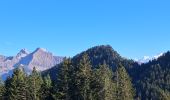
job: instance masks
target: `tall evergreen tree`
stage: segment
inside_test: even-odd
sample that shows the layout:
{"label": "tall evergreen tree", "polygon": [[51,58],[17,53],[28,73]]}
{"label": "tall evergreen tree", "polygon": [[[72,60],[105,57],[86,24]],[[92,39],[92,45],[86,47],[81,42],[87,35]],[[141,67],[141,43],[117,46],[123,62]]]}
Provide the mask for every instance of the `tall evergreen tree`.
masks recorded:
{"label": "tall evergreen tree", "polygon": [[69,92],[70,87],[69,89],[70,86],[69,86],[71,78],[71,73],[72,75],[71,70],[72,66],[70,57],[69,59],[67,59],[65,58],[63,62],[59,67],[59,71],[57,77],[58,75],[57,79],[57,83],[55,87],[56,89],[57,87],[56,92],[57,90],[56,98],[61,99],[69,100],[70,97]]}
{"label": "tall evergreen tree", "polygon": [[117,67],[117,69],[115,73],[116,75],[116,99],[119,100],[133,100],[134,98],[134,90],[132,86],[131,80],[129,76],[126,71],[126,70],[122,64],[119,64]]}
{"label": "tall evergreen tree", "polygon": [[110,70],[108,65],[106,65],[105,61],[104,64],[99,66],[99,69],[95,70],[94,72],[94,76],[92,80],[93,80],[92,82],[93,98],[95,100],[114,100],[115,94],[115,84],[112,79],[113,78],[113,74],[111,70]]}
{"label": "tall evergreen tree", "polygon": [[5,100],[9,100],[8,99],[10,95],[10,91],[11,83],[12,78],[9,76],[8,76],[4,83],[5,83],[5,90],[6,88],[5,95]]}
{"label": "tall evergreen tree", "polygon": [[0,77],[0,100],[4,100],[5,99],[4,94],[5,96],[5,88],[4,83]]}
{"label": "tall evergreen tree", "polygon": [[44,77],[43,80],[42,88],[41,89],[42,93],[41,100],[54,100],[54,99],[52,95],[52,83],[51,79],[49,75],[48,75]]}
{"label": "tall evergreen tree", "polygon": [[82,58],[80,59],[79,63],[75,66],[74,67],[73,80],[72,78],[74,85],[73,84],[74,92],[73,90],[72,94],[73,92],[72,99],[76,100],[74,99],[79,100],[90,100],[91,98],[91,94],[90,83],[92,82],[90,82],[92,74],[92,69],[90,68],[92,68],[89,58],[87,54],[84,54]]}
{"label": "tall evergreen tree", "polygon": [[27,93],[26,88],[26,76],[22,69],[16,68],[18,69],[15,69],[9,84],[8,83],[9,87],[8,89],[10,90],[6,91],[10,93],[9,94],[7,98],[10,100],[26,100],[27,98],[26,97]]}
{"label": "tall evergreen tree", "polygon": [[41,96],[43,95],[41,89],[43,82],[43,80],[40,74],[36,69],[34,66],[32,73],[29,78],[28,82],[29,88],[28,87],[29,91],[29,92],[31,100],[40,100]]}

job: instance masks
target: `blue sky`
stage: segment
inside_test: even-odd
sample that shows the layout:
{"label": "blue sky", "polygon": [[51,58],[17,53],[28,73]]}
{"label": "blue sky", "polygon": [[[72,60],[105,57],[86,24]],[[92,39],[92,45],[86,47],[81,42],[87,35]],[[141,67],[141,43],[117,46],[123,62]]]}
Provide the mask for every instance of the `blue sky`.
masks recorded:
{"label": "blue sky", "polygon": [[96,45],[108,44],[110,45],[123,56],[129,58],[139,58],[146,55],[153,55],[170,50],[170,1],[162,0],[0,0],[0,54],[7,55],[15,55],[20,49],[25,48],[32,51],[38,47],[43,47],[52,52],[56,55],[67,56],[72,56],[80,52]]}

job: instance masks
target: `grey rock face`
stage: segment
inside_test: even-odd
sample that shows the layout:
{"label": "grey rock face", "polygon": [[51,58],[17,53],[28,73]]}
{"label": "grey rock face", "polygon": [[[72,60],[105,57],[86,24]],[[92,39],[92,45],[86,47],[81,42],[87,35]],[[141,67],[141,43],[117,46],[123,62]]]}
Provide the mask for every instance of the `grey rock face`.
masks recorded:
{"label": "grey rock face", "polygon": [[23,49],[15,56],[11,57],[7,57],[0,55],[0,77],[1,75],[4,79],[4,77],[11,73],[11,71],[17,67],[21,66],[24,67],[25,71],[29,74],[32,71],[33,67],[37,67],[35,68],[39,71],[43,71],[48,69],[56,65],[57,64],[61,63],[63,59],[63,57],[58,56],[54,56],[53,54],[49,52],[44,49],[40,48],[38,48],[33,52],[31,53],[26,50],[27,49]]}

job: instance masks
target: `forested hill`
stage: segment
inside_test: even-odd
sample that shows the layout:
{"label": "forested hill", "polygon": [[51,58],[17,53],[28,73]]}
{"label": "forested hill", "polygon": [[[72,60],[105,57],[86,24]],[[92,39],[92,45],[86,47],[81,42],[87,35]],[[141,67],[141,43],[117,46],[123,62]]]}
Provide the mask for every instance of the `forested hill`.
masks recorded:
{"label": "forested hill", "polygon": [[144,100],[150,98],[148,99],[159,100],[170,100],[170,53],[168,50],[168,52],[163,54],[163,56],[159,57],[159,58],[149,62],[150,63],[144,64],[142,64],[137,70],[137,72],[140,73],[135,75],[139,77],[135,80],[134,86],[135,85],[138,95],[138,96],[143,97]]}
{"label": "forested hill", "polygon": [[[135,73],[130,70],[133,70],[133,67],[137,67],[139,66],[138,63],[132,60],[128,59],[125,58],[120,56],[110,45],[103,45],[99,46],[93,47],[87,50],[82,52],[83,53],[78,54],[72,58],[71,57],[72,63],[74,63],[75,64],[79,62],[85,53],[86,54],[89,56],[89,59],[92,66],[92,69],[99,67],[98,65],[103,64],[105,62],[108,66],[109,64],[110,69],[114,71],[115,70],[117,65],[120,63],[126,68],[128,72],[130,72],[131,75]],[[58,71],[58,67],[59,65],[56,66],[46,71],[43,72],[46,74],[47,74],[47,73],[51,75],[52,79],[56,77],[56,74],[53,74],[57,72],[55,71]]]}
{"label": "forested hill", "polygon": [[[123,62],[127,62],[131,64],[135,62],[133,60],[129,60],[120,56],[111,46],[107,45],[106,46],[104,45],[100,46],[98,46],[91,48],[86,51],[83,52],[79,54],[74,57],[73,56],[73,60],[72,58],[73,62],[75,62],[79,61],[81,57],[85,54],[87,54],[88,55],[92,65],[93,65],[94,68],[98,67],[98,65],[104,63],[102,62],[106,62],[106,64],[108,64],[110,68],[114,70],[115,69],[117,64],[121,62],[124,64],[126,64]],[[127,68],[133,67],[130,65],[126,65]]]}
{"label": "forested hill", "polygon": [[[75,56],[71,59],[73,64],[76,65],[81,59],[84,54],[87,54],[89,57],[92,67],[92,69],[98,68],[100,64],[102,64],[105,62],[112,71],[115,72],[116,66],[120,63],[122,64],[128,73],[130,77],[134,87],[136,91],[136,98],[140,98],[144,100],[147,99],[157,98],[158,100],[163,98],[167,98],[169,97],[170,87],[170,62],[170,52],[168,52],[164,54],[160,57],[159,58],[144,64],[141,64],[141,65],[134,61],[130,59],[126,59],[126,58],[120,56],[111,46],[107,45],[103,45],[101,46],[97,46],[89,49]],[[53,73],[56,73],[58,66],[56,66],[46,72],[51,74],[52,79],[56,79],[57,75]]]}
{"label": "forested hill", "polygon": [[125,58],[120,56],[111,46],[107,45],[103,45],[101,46],[97,46],[89,49],[77,55],[72,58],[65,58],[62,63],[46,71],[42,72],[42,76],[34,69],[31,75],[25,75],[23,70],[17,69],[14,72],[13,76],[8,78],[5,83],[0,85],[0,97],[3,98],[2,100],[37,100],[41,99],[42,100],[170,100],[170,52],[165,53],[159,58],[144,64],[138,64],[137,62]]}

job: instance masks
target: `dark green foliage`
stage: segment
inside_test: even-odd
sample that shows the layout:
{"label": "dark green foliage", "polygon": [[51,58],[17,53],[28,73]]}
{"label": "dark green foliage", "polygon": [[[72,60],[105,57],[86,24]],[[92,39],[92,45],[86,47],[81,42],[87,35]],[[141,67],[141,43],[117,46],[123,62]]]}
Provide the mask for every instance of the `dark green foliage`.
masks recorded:
{"label": "dark green foliage", "polygon": [[170,100],[170,52],[165,53],[165,54],[157,59],[145,64],[140,65],[133,61],[134,60],[129,60],[122,57],[115,51],[109,46],[97,46],[86,51],[76,56],[71,59],[65,59],[62,64],[57,65],[51,69],[43,72],[43,78],[40,73],[34,68],[32,74],[28,76],[25,74],[23,70],[19,69],[14,70],[12,77],[8,77],[4,85],[0,83],[0,100],[17,100],[134,100],[132,99],[139,100]]}
{"label": "dark green foliage", "polygon": [[103,46],[97,46],[87,50],[88,51],[83,52],[80,54],[74,57],[73,60],[75,62],[79,61],[79,59],[81,59],[84,54],[87,54],[89,56],[89,60],[90,60],[92,65],[94,65],[91,67],[95,68],[100,67],[97,65],[99,65],[105,61],[107,65],[110,65],[108,66],[112,68],[116,67],[116,64],[124,59],[122,58],[121,57],[117,52],[113,50],[111,46],[107,45],[108,46],[101,45]]}
{"label": "dark green foliage", "polygon": [[126,69],[120,64],[119,64],[115,73],[116,87],[116,96],[117,100],[133,100],[134,96],[135,95],[134,90],[132,86],[131,80],[127,72],[126,73]]}
{"label": "dark green foliage", "polygon": [[[87,54],[89,58],[90,63],[91,61],[92,69],[98,68],[100,64],[101,64],[105,61],[107,65],[108,65],[111,70],[115,71],[116,69],[117,64],[121,63],[126,69],[128,72],[131,78],[134,77],[133,79],[137,78],[134,76],[139,73],[135,70],[138,69],[139,65],[135,62],[133,60],[129,60],[120,56],[111,46],[107,45],[101,45],[103,46],[98,46],[88,49],[88,50],[81,53],[75,56],[71,59],[74,66],[76,66],[76,64],[80,62],[80,59],[84,56],[82,55]],[[52,79],[52,80],[56,80],[57,74],[54,74],[59,72],[59,65],[56,65],[56,66],[48,70],[43,72],[44,75],[50,74],[50,75]]]}
{"label": "dark green foliage", "polygon": [[3,100],[5,97],[5,88],[4,83],[0,77],[0,100]]}
{"label": "dark green foliage", "polygon": [[[72,80],[74,79],[76,75],[75,74],[78,69],[77,68],[78,64],[85,54],[87,54],[89,56],[89,60],[91,63],[92,70],[98,69],[100,64],[101,65],[104,61],[107,64],[110,69],[114,72],[116,71],[116,68],[117,64],[121,63],[125,68],[125,69],[128,73],[131,79],[132,79],[132,83],[136,84],[136,80],[140,77],[138,77],[140,67],[137,63],[132,60],[129,60],[122,57],[115,51],[113,50],[111,46],[105,46],[101,45],[103,46],[97,46],[90,49],[72,58],[71,63],[72,63],[70,79]],[[53,68],[50,70],[46,71],[46,74],[48,71],[52,77],[58,77],[53,73],[60,73],[60,68],[57,64],[57,66]],[[74,87],[76,82],[73,81],[70,87],[71,87],[71,90],[75,89]],[[93,78],[92,79],[93,81],[94,75],[93,77],[94,72],[92,71],[93,72],[92,75]],[[52,79],[55,80],[54,78]],[[70,92],[73,93],[75,92]]]}
{"label": "dark green foliage", "polygon": [[115,87],[116,86],[112,79],[113,78],[113,74],[111,70],[109,69],[108,64],[107,66],[105,62],[103,65],[99,65],[99,69],[94,70],[93,77],[91,83],[91,87],[93,100],[115,100],[116,94],[115,96],[116,92]]}
{"label": "dark green foliage", "polygon": [[44,91],[41,91],[41,88],[43,84],[43,80],[39,72],[37,71],[35,67],[34,66],[32,73],[29,77],[28,82],[28,87],[29,93],[31,100],[42,100],[40,99],[43,94],[41,93]]}
{"label": "dark green foliage", "polygon": [[9,94],[7,98],[10,100],[26,100],[27,91],[26,88],[27,88],[26,85],[26,76],[23,70],[22,70],[18,68],[19,69],[15,69],[14,72],[14,74],[13,74],[11,79],[10,80],[8,91]]}
{"label": "dark green foliage", "polygon": [[16,68],[18,69],[15,69],[13,74],[12,77],[8,77],[6,81],[5,82],[5,92],[2,100],[54,100],[52,94],[52,82],[49,75],[47,75],[43,80],[39,72],[37,72],[35,68],[33,70],[31,75],[29,76],[28,76],[25,74],[23,69]]}
{"label": "dark green foliage", "polygon": [[113,75],[112,71],[108,68],[110,67],[104,63],[103,65],[99,65],[99,69],[93,70],[91,69],[92,67],[87,54],[84,54],[79,60],[79,61],[72,63],[73,62],[69,59],[65,59],[61,65],[59,67],[59,72],[57,76],[58,80],[56,85],[57,91],[56,97],[57,96],[59,97],[56,99],[75,100],[99,100],[97,99],[106,100],[113,100],[113,99],[115,95],[115,88],[114,90],[115,85],[112,79]]}
{"label": "dark green foliage", "polygon": [[8,99],[9,95],[10,97],[10,92],[11,82],[12,78],[10,77],[8,77],[5,81],[5,88],[6,90],[5,95],[5,99],[9,100]]}
{"label": "dark green foliage", "polygon": [[157,100],[169,100],[169,98],[167,99],[165,98],[169,97],[170,87],[170,52],[168,52],[164,54],[164,55],[160,57],[156,60],[150,61],[149,63],[141,65],[142,66],[138,69],[136,70],[141,74],[136,74],[137,78],[138,77],[134,84],[136,85],[138,97],[139,97],[143,100],[149,99],[153,99],[157,98]]}
{"label": "dark green foliage", "polygon": [[52,86],[53,88],[52,83],[50,76],[48,74],[47,76],[43,78],[43,83],[41,89],[42,93],[41,96],[41,100],[54,100],[52,92]]}
{"label": "dark green foliage", "polygon": [[126,70],[131,71],[134,67],[138,66],[138,64],[132,60],[129,60],[123,57],[122,57],[114,50],[113,49],[110,45],[100,45],[102,46],[98,46],[88,49],[88,50],[83,52],[79,54],[72,58],[74,59],[72,59],[74,63],[75,62],[79,61],[79,59],[81,59],[84,54],[87,54],[89,57],[90,63],[91,61],[92,68],[96,68],[100,67],[98,65],[102,64],[104,61],[108,66],[109,64],[110,70],[111,68],[114,72],[116,69],[117,64],[121,63],[126,69]]}
{"label": "dark green foliage", "polygon": [[59,67],[59,73],[57,75],[57,84],[55,86],[55,92],[56,90],[55,98],[62,99],[64,99],[68,100],[70,97],[69,91],[70,87],[69,89],[69,84],[71,80],[71,75],[74,74],[70,72],[72,71],[71,59],[67,59],[65,58],[63,62]]}
{"label": "dark green foliage", "polygon": [[91,97],[90,82],[92,74],[92,72],[91,67],[92,67],[87,54],[84,54],[78,63],[79,64],[76,64],[72,71],[73,73],[71,82],[73,83],[71,84],[73,89],[72,90],[71,98],[74,100],[76,99],[77,100],[89,100]]}

